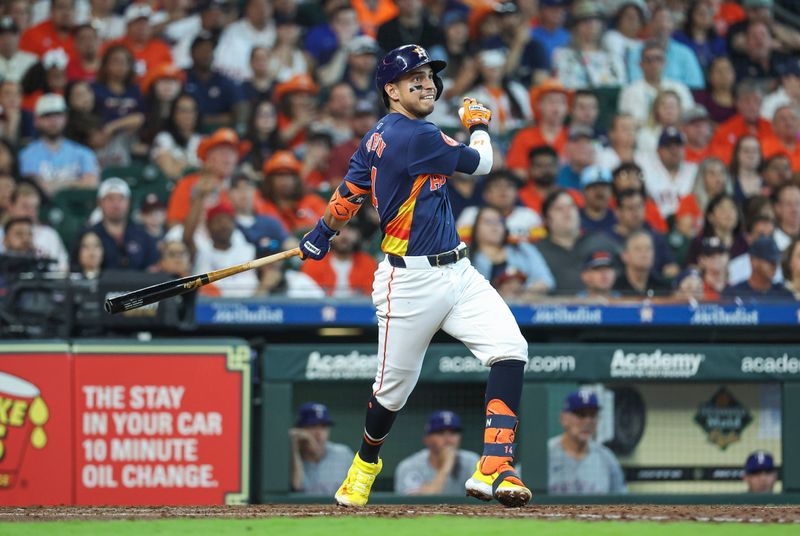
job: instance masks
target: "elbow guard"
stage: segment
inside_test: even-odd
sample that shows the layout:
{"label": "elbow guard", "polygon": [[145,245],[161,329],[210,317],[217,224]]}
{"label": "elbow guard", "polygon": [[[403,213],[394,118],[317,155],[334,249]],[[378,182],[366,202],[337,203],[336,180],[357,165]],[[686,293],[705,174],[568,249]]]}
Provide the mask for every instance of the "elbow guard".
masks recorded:
{"label": "elbow guard", "polygon": [[486,175],[491,171],[493,164],[493,151],[490,137],[487,131],[480,129],[474,129],[471,134],[469,147],[475,150],[479,153],[480,159],[478,165],[471,175]]}
{"label": "elbow guard", "polygon": [[329,209],[331,214],[335,219],[345,221],[351,219],[358,211],[369,194],[369,190],[359,187],[352,183],[344,180],[338,187],[329,201]]}

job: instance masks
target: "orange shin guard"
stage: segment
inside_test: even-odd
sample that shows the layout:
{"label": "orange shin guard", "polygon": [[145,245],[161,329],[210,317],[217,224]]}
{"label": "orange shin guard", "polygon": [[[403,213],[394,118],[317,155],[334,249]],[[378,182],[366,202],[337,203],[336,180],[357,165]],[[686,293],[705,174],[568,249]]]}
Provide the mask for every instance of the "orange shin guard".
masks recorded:
{"label": "orange shin guard", "polygon": [[[480,460],[480,471],[486,475],[513,469],[509,464],[513,461],[516,450],[515,437],[518,420],[516,416],[501,399],[492,399],[487,405],[483,455]],[[511,475],[505,478],[522,486],[521,481]]]}

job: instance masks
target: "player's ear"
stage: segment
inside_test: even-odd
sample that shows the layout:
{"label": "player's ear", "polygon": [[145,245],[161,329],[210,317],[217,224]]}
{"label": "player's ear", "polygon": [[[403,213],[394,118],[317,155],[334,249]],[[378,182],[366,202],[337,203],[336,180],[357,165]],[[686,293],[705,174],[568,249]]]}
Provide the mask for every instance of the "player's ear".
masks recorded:
{"label": "player's ear", "polygon": [[384,90],[388,96],[390,100],[395,101],[399,101],[399,88],[396,84],[392,83],[388,83],[384,85]]}

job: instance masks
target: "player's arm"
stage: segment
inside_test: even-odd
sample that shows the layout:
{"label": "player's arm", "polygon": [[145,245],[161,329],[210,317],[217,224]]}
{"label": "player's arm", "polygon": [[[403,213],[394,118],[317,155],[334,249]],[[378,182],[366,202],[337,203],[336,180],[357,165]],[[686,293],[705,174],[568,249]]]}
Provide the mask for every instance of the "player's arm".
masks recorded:
{"label": "player's arm", "polygon": [[493,164],[493,152],[490,136],[488,132],[488,126],[491,120],[491,111],[483,105],[471,98],[465,98],[462,106],[458,112],[463,125],[470,131],[470,144],[460,153],[456,170],[471,175],[485,175],[491,171]]}

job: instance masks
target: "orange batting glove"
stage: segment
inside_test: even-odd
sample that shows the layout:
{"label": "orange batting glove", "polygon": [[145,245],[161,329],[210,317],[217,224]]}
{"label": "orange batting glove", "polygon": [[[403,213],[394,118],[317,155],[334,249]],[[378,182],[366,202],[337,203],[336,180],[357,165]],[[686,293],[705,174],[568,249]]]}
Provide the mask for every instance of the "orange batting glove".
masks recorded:
{"label": "orange batting glove", "polygon": [[491,112],[489,109],[472,98],[466,97],[463,102],[463,107],[459,109],[459,116],[464,126],[471,131],[476,127],[486,130],[491,120]]}

